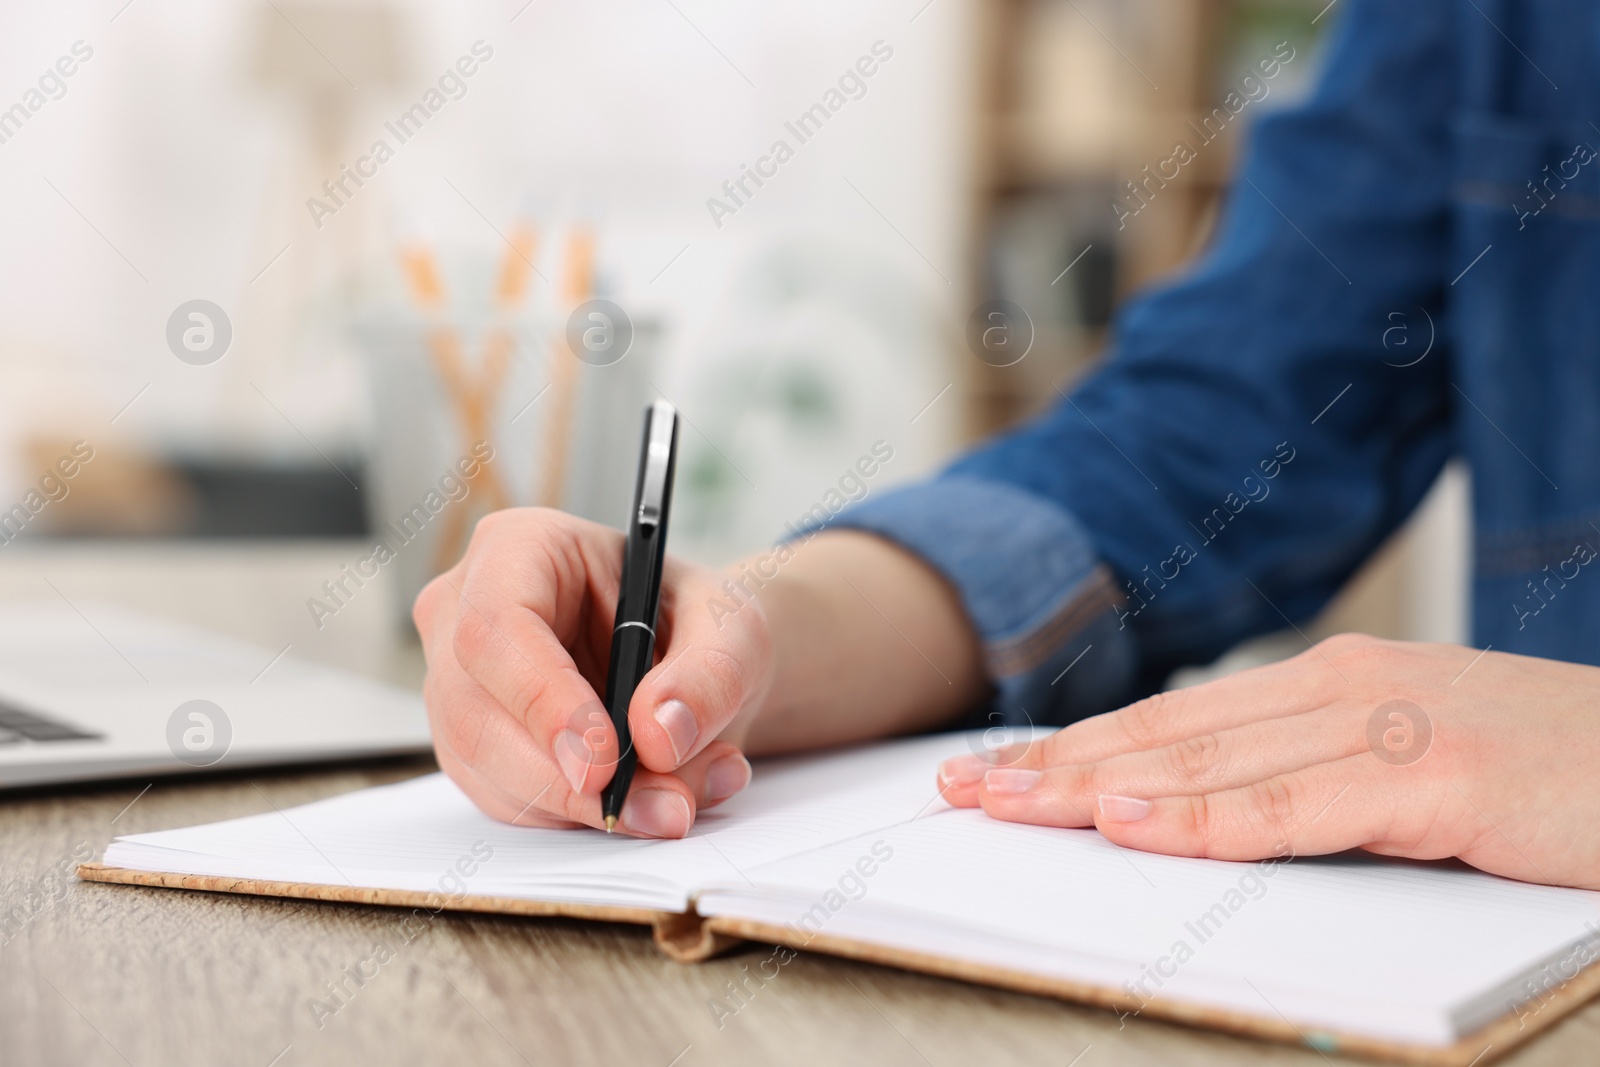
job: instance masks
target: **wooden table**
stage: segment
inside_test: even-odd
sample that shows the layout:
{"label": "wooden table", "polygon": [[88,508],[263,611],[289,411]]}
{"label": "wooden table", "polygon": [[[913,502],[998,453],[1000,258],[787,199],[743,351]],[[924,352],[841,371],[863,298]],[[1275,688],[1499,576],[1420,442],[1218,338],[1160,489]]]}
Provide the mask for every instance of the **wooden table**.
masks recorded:
{"label": "wooden table", "polygon": [[[803,953],[719,1027],[712,1006],[765,955],[758,949],[687,967],[660,956],[643,927],[442,914],[362,983],[349,977],[384,941],[397,945],[398,912],[375,908],[82,883],[70,877],[76,860],[99,853],[114,836],[262,812],[432,770],[420,759],[320,769],[67,787],[0,796],[0,1064],[285,1067],[313,1064],[624,1065],[628,1067],[717,1064],[901,1064],[926,1067],[1297,1064],[1326,1064],[1321,1054],[1133,1018],[1122,1027],[1115,1014]],[[1504,1062],[1526,1067],[1600,1062],[1600,1005],[1596,1003]],[[221,564],[203,580],[186,570],[191,594],[208,606],[229,590]],[[364,656],[414,678],[415,648]],[[132,583],[100,582],[133,603]],[[239,570],[258,573],[262,562],[243,554]],[[329,996],[329,984],[344,982],[342,1003]],[[284,634],[262,634],[262,643],[276,647]],[[327,560],[313,558],[307,569],[319,574]]]}

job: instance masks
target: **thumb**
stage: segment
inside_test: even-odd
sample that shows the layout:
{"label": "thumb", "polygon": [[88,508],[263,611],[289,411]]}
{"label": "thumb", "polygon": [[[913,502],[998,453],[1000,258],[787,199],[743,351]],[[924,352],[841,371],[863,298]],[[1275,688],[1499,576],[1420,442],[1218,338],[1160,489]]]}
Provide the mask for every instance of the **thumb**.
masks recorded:
{"label": "thumb", "polygon": [[742,710],[763,700],[771,684],[771,642],[765,613],[756,599],[730,596],[716,584],[719,574],[694,568],[695,573],[672,583],[670,565],[657,641],[666,641],[660,662],[642,681],[629,706],[629,724],[639,761],[649,769],[664,773],[673,771],[704,749]]}

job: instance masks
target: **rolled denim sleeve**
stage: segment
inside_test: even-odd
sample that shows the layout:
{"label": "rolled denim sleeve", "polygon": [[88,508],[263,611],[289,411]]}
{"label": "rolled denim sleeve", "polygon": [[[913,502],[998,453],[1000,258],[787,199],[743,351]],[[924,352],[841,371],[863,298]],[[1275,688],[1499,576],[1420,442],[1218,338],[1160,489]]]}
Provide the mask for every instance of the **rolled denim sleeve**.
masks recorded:
{"label": "rolled denim sleeve", "polygon": [[828,523],[871,531],[919,553],[954,584],[979,635],[1002,708],[1013,722],[1067,722],[1150,694],[1180,665],[1208,662],[1241,640],[1311,617],[1416,507],[1452,451],[1449,337],[1442,335],[1430,359],[1393,360],[1383,346],[1395,312],[1443,322],[1445,293],[1466,258],[1451,254],[1451,126],[1459,86],[1453,44],[1472,9],[1437,0],[1399,5],[1349,0],[1328,51],[1324,77],[1311,98],[1258,120],[1211,247],[1183,276],[1132,301],[1117,317],[1107,358],[1050,411],[963,456],[930,483],[867,500]]}
{"label": "rolled denim sleeve", "polygon": [[976,710],[971,725],[994,724],[997,718],[1012,726],[1056,725],[1117,706],[1127,693],[1136,663],[1130,633],[1117,621],[1112,574],[1094,552],[1088,533],[1072,514],[1048,499],[1006,483],[981,478],[947,475],[931,482],[899,488],[850,508],[826,525],[869,532],[903,546],[930,564],[955,588],[982,643],[985,664],[996,689],[995,706]]}

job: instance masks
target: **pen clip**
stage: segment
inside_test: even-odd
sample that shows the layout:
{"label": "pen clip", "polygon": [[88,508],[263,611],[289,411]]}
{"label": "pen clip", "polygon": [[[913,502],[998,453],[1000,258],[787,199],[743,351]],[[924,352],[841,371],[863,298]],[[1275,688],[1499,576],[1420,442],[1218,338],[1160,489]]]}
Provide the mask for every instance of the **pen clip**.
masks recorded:
{"label": "pen clip", "polygon": [[676,420],[676,412],[672,405],[664,401],[655,401],[650,409],[645,474],[638,507],[638,523],[644,527],[656,527],[661,521]]}

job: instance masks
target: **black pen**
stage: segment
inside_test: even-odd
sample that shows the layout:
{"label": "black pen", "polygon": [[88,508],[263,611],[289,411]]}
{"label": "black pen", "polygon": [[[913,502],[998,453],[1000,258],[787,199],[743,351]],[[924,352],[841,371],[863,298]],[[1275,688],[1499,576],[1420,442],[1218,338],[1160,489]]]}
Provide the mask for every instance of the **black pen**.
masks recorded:
{"label": "black pen", "polygon": [[677,453],[677,413],[671,404],[659,400],[646,409],[643,438],[632,509],[624,547],[620,589],[616,609],[606,689],[606,706],[619,740],[620,753],[613,777],[602,792],[602,809],[606,831],[613,832],[631,784],[637,761],[628,722],[628,709],[637,686],[652,667],[670,505]]}

